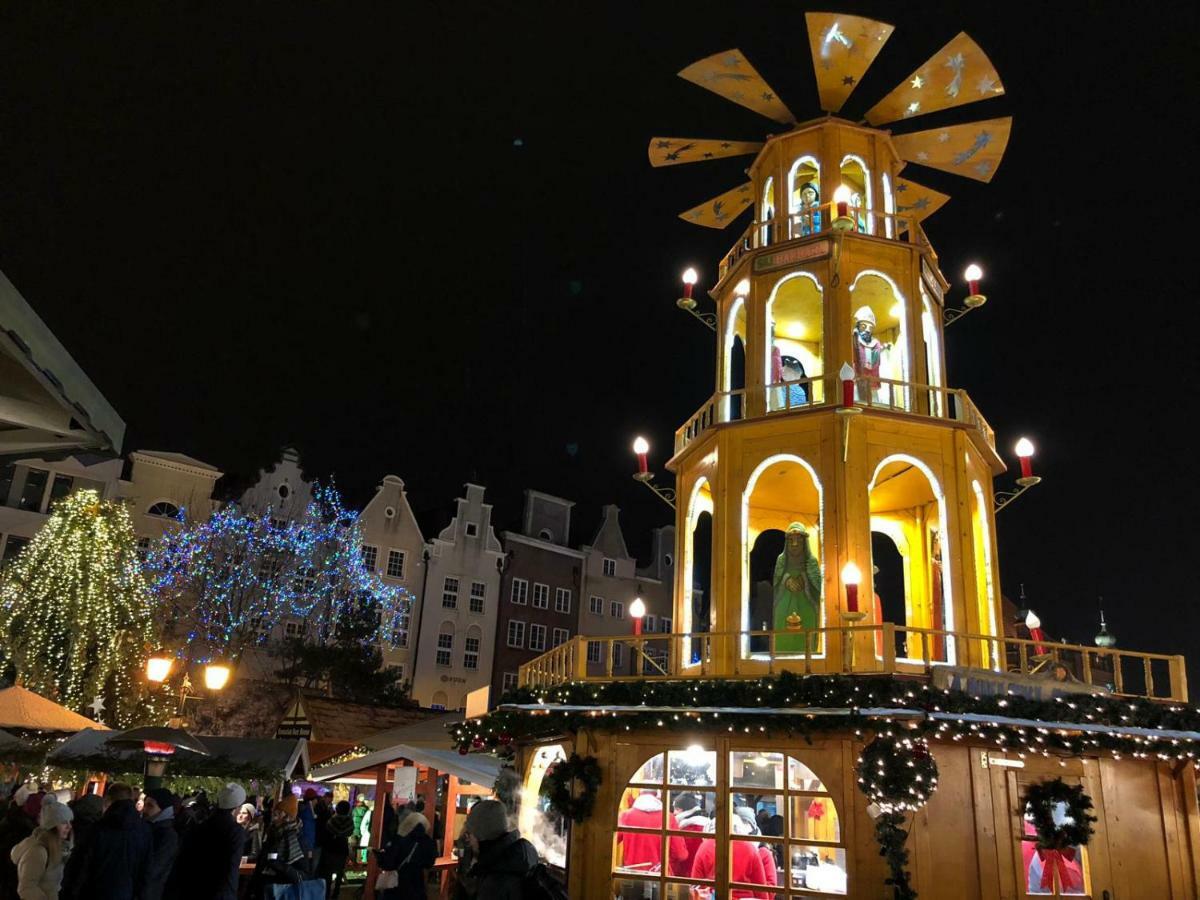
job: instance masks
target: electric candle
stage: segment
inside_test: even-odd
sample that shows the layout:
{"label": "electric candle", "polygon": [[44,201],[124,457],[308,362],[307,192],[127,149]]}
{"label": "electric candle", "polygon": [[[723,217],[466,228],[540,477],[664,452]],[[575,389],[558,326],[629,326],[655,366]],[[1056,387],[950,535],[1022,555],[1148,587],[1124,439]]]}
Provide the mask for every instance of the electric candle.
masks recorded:
{"label": "electric candle", "polygon": [[684,298],[691,299],[693,292],[693,288],[698,279],[698,274],[694,268],[688,268],[683,274],[682,278],[684,286]]}
{"label": "electric candle", "polygon": [[855,563],[849,561],[842,569],[842,579],[846,587],[847,612],[858,613],[858,588],[861,581],[861,572]]}
{"label": "electric candle", "polygon": [[848,407],[854,405],[854,385],[855,373],[853,368],[848,363],[844,363],[839,371],[839,376],[842,382],[842,405]]}
{"label": "electric candle", "polygon": [[1022,437],[1016,444],[1015,451],[1020,461],[1022,477],[1027,478],[1033,477],[1031,459],[1035,451],[1034,445],[1028,438]]}
{"label": "electric candle", "polygon": [[648,471],[648,461],[647,457],[649,446],[647,441],[643,437],[639,436],[635,440],[633,444],[633,449],[638,459],[638,470],[639,474],[646,474]]}

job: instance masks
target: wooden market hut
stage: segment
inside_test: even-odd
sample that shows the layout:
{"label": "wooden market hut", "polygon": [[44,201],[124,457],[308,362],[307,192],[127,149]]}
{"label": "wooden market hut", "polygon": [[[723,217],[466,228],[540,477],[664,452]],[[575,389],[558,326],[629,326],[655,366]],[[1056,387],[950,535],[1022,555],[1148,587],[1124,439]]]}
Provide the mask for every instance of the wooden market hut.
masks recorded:
{"label": "wooden market hut", "polygon": [[393,707],[352,702],[302,691],[294,697],[275,732],[276,738],[306,738],[313,763],[318,764],[364,745],[367,736],[417,723],[438,714],[414,707]]}

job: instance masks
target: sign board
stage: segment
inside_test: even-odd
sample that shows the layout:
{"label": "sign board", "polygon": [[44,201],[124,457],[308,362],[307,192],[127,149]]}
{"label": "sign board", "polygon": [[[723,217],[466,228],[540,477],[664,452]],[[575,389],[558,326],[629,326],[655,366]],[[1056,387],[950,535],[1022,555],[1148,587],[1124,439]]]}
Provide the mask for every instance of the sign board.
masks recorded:
{"label": "sign board", "polygon": [[416,782],[418,770],[416,766],[404,766],[393,769],[393,799],[397,805],[403,805],[416,798]]}
{"label": "sign board", "polygon": [[293,704],[278,726],[275,734],[275,738],[299,738],[310,739],[312,734],[312,726],[305,713],[298,698]]}
{"label": "sign board", "polygon": [[1055,664],[1048,667],[1044,673],[1027,675],[956,666],[934,666],[932,682],[935,688],[962,691],[975,696],[1005,696],[1012,694],[1033,699],[1051,700],[1056,697],[1077,694],[1105,694],[1109,692],[1097,686],[1075,681],[1062,664]]}
{"label": "sign board", "polygon": [[828,255],[830,251],[830,242],[823,240],[783,249],[772,253],[762,254],[754,258],[753,270],[756,274],[804,262],[822,258]]}

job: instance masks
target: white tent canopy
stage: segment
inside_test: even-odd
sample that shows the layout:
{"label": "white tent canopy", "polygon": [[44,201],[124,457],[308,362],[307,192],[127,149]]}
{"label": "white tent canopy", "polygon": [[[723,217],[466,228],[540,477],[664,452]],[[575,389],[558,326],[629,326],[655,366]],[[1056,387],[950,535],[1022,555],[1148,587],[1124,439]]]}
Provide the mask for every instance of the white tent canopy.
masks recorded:
{"label": "white tent canopy", "polygon": [[392,746],[343,763],[320,767],[311,771],[310,780],[316,782],[335,782],[401,760],[406,760],[455,776],[461,780],[482,786],[489,789],[493,787],[501,767],[499,759],[487,754],[473,754],[463,755],[454,750],[444,750],[400,744]]}

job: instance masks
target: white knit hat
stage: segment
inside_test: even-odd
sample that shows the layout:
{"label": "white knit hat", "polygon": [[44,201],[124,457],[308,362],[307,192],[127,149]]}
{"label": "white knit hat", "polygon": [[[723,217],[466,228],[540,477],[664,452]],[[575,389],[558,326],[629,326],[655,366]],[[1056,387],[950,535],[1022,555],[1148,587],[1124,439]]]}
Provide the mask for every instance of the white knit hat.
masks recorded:
{"label": "white knit hat", "polygon": [[502,802],[492,799],[486,799],[477,802],[471,809],[467,817],[466,828],[480,841],[492,840],[505,834],[510,830],[507,809]]}
{"label": "white knit hat", "polygon": [[226,784],[218,793],[217,798],[217,808],[224,810],[232,810],[236,809],[246,802],[246,790],[239,784],[230,782]]}
{"label": "white knit hat", "polygon": [[13,801],[15,805],[22,806],[30,796],[38,792],[38,785],[32,782],[26,782],[16,789],[13,796]]}
{"label": "white knit hat", "polygon": [[70,823],[74,818],[72,810],[66,805],[58,800],[54,794],[47,794],[43,802],[39,817],[39,824],[42,828],[50,829],[60,825]]}

